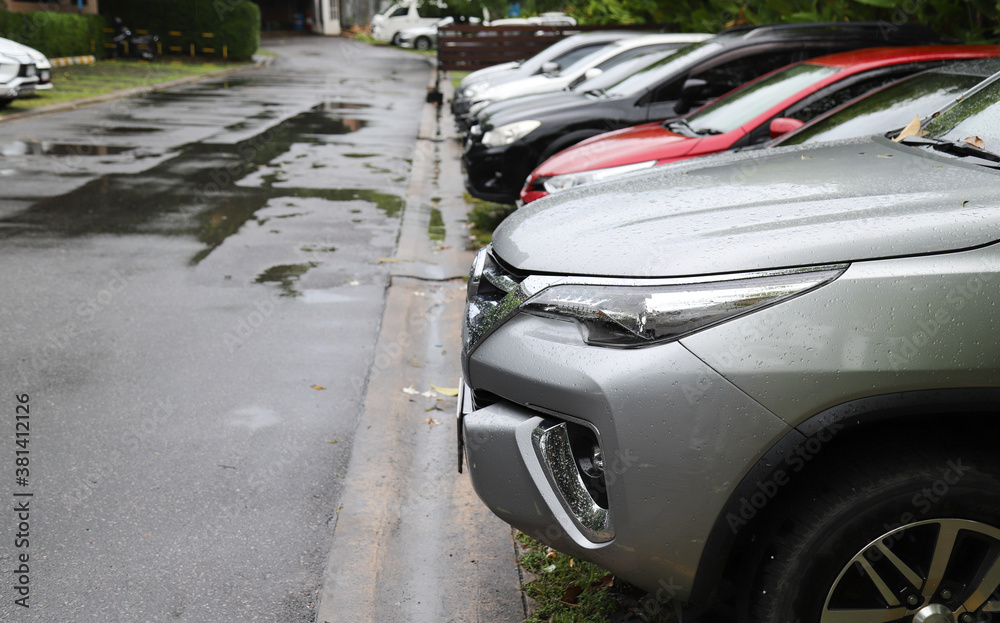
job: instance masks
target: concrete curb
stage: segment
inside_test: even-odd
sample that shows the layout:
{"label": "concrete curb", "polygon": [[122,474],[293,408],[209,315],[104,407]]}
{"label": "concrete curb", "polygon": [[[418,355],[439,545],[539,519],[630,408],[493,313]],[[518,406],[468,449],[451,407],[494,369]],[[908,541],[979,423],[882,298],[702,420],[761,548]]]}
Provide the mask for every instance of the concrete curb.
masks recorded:
{"label": "concrete curb", "polygon": [[456,398],[431,390],[431,385],[454,387],[460,374],[460,331],[464,308],[465,282],[455,278],[466,274],[473,252],[466,250],[464,187],[454,151],[461,148],[456,141],[445,138],[451,122],[441,107],[425,102],[413,158],[402,223],[376,349],[376,358],[369,374],[364,408],[355,437],[317,612],[316,623],[431,623],[476,621],[519,623],[526,617],[511,529],[479,502],[468,477],[456,474],[455,419]]}
{"label": "concrete curb", "polygon": [[48,59],[52,67],[62,67],[80,64],[93,64],[97,61],[94,55],[87,55],[85,56],[61,57]]}
{"label": "concrete curb", "polygon": [[0,124],[9,121],[56,113],[101,103],[140,96],[145,94],[162,91],[210,79],[222,77],[270,65],[274,57],[262,57],[253,64],[229,68],[200,75],[183,78],[145,87],[138,87],[110,93],[104,95],[48,105],[21,112],[11,113],[0,117]]}

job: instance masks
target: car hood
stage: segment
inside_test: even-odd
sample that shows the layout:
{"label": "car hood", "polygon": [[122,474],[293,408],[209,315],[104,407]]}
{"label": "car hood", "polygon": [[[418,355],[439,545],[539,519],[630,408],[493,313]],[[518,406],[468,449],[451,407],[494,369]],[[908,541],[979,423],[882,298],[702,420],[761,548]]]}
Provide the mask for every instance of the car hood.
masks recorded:
{"label": "car hood", "polygon": [[680,158],[690,152],[703,139],[683,136],[667,130],[659,123],[650,123],[602,134],[579,143],[551,157],[536,169],[534,175],[546,177],[619,166],[656,160],[664,160]]}
{"label": "car hood", "polygon": [[555,110],[589,101],[586,96],[576,92],[563,90],[558,92],[524,95],[491,103],[480,112],[479,119],[485,124],[492,128],[513,121],[536,118],[543,114],[549,114]]}
{"label": "car hood", "polygon": [[513,213],[492,236],[495,253],[520,271],[622,277],[668,277],[749,271],[954,251],[992,243],[1000,236],[1000,211],[996,191],[998,171],[878,139],[800,148],[724,155],[689,161],[550,196]]}
{"label": "car hood", "polygon": [[538,74],[523,79],[493,84],[492,83],[489,89],[479,96],[483,100],[497,101],[527,95],[557,91],[563,89],[571,80],[571,76]]}
{"label": "car hood", "polygon": [[481,112],[479,117],[485,129],[496,128],[506,124],[518,121],[532,119],[542,120],[561,116],[577,109],[587,109],[599,102],[605,101],[574,91],[561,91],[543,96],[527,98],[520,98],[508,101],[510,106],[503,105],[499,102],[488,107]]}

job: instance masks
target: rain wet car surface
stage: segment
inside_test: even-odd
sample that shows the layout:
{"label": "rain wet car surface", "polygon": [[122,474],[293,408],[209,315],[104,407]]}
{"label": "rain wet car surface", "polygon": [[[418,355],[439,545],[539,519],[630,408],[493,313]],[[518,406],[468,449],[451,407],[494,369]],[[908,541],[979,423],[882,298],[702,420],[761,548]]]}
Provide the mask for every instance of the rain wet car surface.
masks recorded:
{"label": "rain wet car surface", "polygon": [[[30,552],[38,581],[29,612],[18,611],[19,620],[67,620],[84,611],[88,620],[311,621],[357,420],[389,278],[389,267],[379,261],[395,248],[429,68],[424,59],[394,50],[373,48],[342,39],[304,38],[265,44],[281,55],[272,66],[173,90],[0,125],[0,359],[3,395],[30,394],[32,411],[30,486],[39,507]],[[0,619],[12,616],[12,593],[0,593]],[[3,447],[0,459],[13,465],[14,447]],[[0,533],[6,542],[12,523],[4,521]]]}

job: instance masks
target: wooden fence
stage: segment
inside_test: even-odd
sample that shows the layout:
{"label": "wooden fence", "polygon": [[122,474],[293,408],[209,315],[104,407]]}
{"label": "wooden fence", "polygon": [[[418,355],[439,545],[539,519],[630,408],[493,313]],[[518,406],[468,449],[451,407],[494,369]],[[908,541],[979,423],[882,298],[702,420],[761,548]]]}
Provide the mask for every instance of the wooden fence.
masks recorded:
{"label": "wooden fence", "polygon": [[499,63],[526,59],[565,37],[583,32],[606,30],[622,30],[656,32],[670,32],[674,30],[668,25],[602,26],[541,26],[525,25],[488,27],[464,25],[452,25],[439,28],[438,55],[438,69],[443,70],[471,71]]}

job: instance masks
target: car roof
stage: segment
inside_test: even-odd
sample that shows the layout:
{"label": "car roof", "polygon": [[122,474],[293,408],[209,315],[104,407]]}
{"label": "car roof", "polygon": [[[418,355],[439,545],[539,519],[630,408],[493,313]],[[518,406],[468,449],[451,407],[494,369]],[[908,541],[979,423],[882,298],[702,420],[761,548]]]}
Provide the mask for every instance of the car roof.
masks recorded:
{"label": "car roof", "polygon": [[887,64],[896,64],[934,60],[954,59],[959,60],[990,54],[1000,57],[1000,45],[924,45],[922,46],[906,46],[867,48],[837,53],[809,59],[806,63],[842,68],[848,68],[862,70]]}
{"label": "car roof", "polygon": [[719,34],[718,39],[726,39],[734,43],[744,41],[766,39],[832,38],[850,37],[871,38],[875,42],[888,43],[897,42],[930,43],[943,41],[939,34],[926,26],[907,24],[897,26],[889,22],[812,22],[804,23],[769,24],[765,25],[744,25],[728,28]]}

